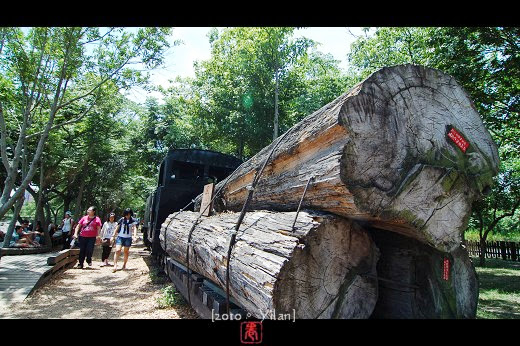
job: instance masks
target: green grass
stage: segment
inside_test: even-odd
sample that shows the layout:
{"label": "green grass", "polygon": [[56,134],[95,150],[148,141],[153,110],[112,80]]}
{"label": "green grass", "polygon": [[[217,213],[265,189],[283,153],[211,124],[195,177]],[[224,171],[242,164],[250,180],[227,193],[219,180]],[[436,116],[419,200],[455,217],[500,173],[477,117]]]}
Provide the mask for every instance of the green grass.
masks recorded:
{"label": "green grass", "polygon": [[478,258],[473,258],[473,262],[475,266],[479,279],[479,296],[477,314],[477,319],[520,319],[520,262],[516,262],[499,259],[486,259],[486,267],[480,267]]}
{"label": "green grass", "polygon": [[149,276],[152,283],[152,284],[159,285],[163,284],[167,282],[167,279],[165,275],[160,275],[160,270],[157,268],[156,267],[152,267],[149,272]]}
{"label": "green grass", "polygon": [[157,299],[158,306],[161,310],[162,309],[170,307],[173,307],[185,304],[185,302],[183,298],[180,293],[177,292],[174,286],[170,285],[165,287],[162,290],[162,296]]}

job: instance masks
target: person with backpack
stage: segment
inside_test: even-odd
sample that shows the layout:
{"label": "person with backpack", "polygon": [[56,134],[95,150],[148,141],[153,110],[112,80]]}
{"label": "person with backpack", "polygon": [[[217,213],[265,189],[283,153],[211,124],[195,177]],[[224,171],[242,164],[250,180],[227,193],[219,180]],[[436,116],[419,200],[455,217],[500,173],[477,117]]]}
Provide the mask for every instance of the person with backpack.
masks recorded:
{"label": "person with backpack", "polygon": [[60,226],[62,231],[62,237],[63,245],[62,250],[68,249],[70,246],[71,238],[70,234],[72,230],[74,225],[74,221],[72,217],[72,212],[68,210],[65,214],[65,218],[62,221]]}
{"label": "person with backpack", "polygon": [[124,247],[124,262],[122,268],[122,270],[126,269],[126,265],[128,260],[129,252],[130,247],[132,242],[132,236],[134,233],[136,225],[136,221],[133,217],[133,212],[131,208],[126,208],[123,213],[123,217],[120,219],[112,237],[112,240],[116,240],[116,251],[114,257],[114,265],[113,272],[117,272],[117,261],[120,256],[121,252],[121,248]]}
{"label": "person with backpack", "polygon": [[101,239],[99,234],[102,224],[101,220],[96,214],[96,208],[92,206],[87,209],[87,214],[80,219],[75,229],[75,233],[73,236],[74,240],[79,239],[79,244],[80,250],[77,268],[82,269],[85,259],[89,268],[92,268],[92,257],[96,240]]}

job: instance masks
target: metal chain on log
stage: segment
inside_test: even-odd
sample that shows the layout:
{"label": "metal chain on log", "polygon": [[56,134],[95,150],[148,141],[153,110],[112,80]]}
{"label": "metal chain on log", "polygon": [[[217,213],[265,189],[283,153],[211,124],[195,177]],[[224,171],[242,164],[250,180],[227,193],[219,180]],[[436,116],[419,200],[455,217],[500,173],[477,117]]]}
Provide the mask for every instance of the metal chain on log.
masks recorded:
{"label": "metal chain on log", "polygon": [[292,226],[291,231],[294,232],[295,228],[295,224],[297,220],[300,209],[303,201],[308,189],[310,182],[315,180],[315,176],[311,176],[308,180],[301,198],[297,209],[295,218]]}
{"label": "metal chain on log", "polygon": [[[240,226],[243,220],[249,204],[252,199],[253,194],[256,186],[266,166],[275,150],[281,142],[287,135],[291,131],[289,130],[282,135],[279,139],[276,144],[274,144],[269,154],[265,160],[260,170],[255,172],[255,176],[251,185],[247,189],[249,190],[247,198],[243,206],[240,214],[234,229],[231,233],[230,241],[228,247],[226,269],[226,305],[227,313],[229,316],[230,310],[230,303],[229,284],[230,278],[230,262],[232,249],[236,241],[236,236],[238,232]],[[221,188],[225,186],[225,184],[222,184]]]}

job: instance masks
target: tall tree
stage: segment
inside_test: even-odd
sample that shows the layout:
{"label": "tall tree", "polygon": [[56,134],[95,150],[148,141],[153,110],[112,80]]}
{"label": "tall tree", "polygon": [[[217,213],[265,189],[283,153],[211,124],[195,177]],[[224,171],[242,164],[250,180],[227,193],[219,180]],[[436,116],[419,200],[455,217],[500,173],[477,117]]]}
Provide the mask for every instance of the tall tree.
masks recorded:
{"label": "tall tree", "polygon": [[[132,68],[133,64],[140,63],[152,68],[162,62],[162,53],[169,44],[166,40],[169,29],[148,28],[140,29],[135,33],[129,33],[120,28],[110,28],[102,32],[97,28],[49,28],[39,27],[30,29],[25,32],[18,28],[1,28],[0,33],[0,112],[0,150],[3,166],[7,173],[0,198],[0,219],[4,216],[25,191],[36,173],[50,131],[83,118],[98,103],[103,92],[103,87],[109,83],[114,83],[122,89],[145,81],[144,76],[136,69]],[[31,157],[27,173],[20,177],[20,164],[23,153]],[[29,147],[25,146],[25,141],[28,136],[36,136],[38,140],[34,151],[29,153]],[[65,112],[77,108],[79,113]],[[70,118],[64,118],[64,114],[69,114]],[[76,107],[79,103],[84,107]]]}
{"label": "tall tree", "polygon": [[[209,35],[212,55],[209,60],[196,63],[195,69],[196,76],[193,85],[195,101],[191,103],[193,113],[204,123],[202,132],[206,143],[214,149],[233,153],[243,158],[250,156],[269,144],[278,134],[291,126],[303,115],[299,112],[309,109],[302,106],[306,101],[300,96],[304,93],[311,94],[306,88],[311,87],[310,78],[319,86],[336,88],[335,83],[322,83],[326,80],[316,81],[332,69],[338,72],[337,63],[328,57],[316,53],[309,59],[309,50],[315,46],[314,41],[304,38],[292,39],[295,28],[232,28],[219,31],[215,29]],[[322,90],[319,95],[327,97],[331,96]],[[320,107],[331,100],[322,100]],[[321,64],[321,70],[316,67]],[[231,139],[226,141],[221,138]]]}

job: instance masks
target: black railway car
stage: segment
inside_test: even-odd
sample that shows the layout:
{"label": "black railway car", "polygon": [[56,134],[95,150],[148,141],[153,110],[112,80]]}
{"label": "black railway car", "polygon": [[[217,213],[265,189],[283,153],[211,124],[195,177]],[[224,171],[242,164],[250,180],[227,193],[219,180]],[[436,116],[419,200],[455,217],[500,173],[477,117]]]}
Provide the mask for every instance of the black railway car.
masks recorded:
{"label": "black railway car", "polygon": [[[194,149],[171,149],[160,165],[157,189],[148,197],[142,230],[145,245],[150,248],[154,257],[158,258],[163,253],[159,241],[160,228],[167,216],[183,208],[194,198],[203,192],[204,185],[212,182],[216,183],[224,179],[236,169],[243,161],[233,156],[213,151]],[[194,210],[192,205],[186,210]]]}

